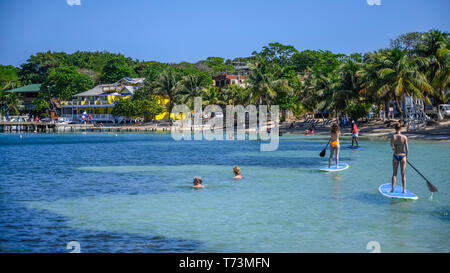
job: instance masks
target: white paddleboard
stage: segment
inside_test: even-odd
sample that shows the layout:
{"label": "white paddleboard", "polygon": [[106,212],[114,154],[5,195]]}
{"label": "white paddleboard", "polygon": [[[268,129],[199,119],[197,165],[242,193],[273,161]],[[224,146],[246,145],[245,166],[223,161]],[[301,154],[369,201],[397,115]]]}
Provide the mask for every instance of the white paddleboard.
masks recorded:
{"label": "white paddleboard", "polygon": [[345,170],[349,168],[349,165],[345,163],[341,163],[336,167],[335,163],[333,166],[332,164],[330,168],[328,168],[328,167],[320,169],[320,171],[332,172],[341,171]]}
{"label": "white paddleboard", "polygon": [[406,193],[403,193],[403,187],[398,185],[395,185],[393,194],[392,192],[391,194],[392,187],[392,183],[388,183],[386,184],[380,185],[379,190],[380,193],[386,197],[404,199],[408,199],[417,200],[418,196],[411,192],[410,193],[407,189]]}

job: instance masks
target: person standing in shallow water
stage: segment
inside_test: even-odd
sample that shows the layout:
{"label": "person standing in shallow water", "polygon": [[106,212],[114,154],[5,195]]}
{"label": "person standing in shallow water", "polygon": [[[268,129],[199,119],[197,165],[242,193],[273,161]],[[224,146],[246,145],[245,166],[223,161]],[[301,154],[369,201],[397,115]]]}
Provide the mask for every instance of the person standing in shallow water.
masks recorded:
{"label": "person standing in shallow water", "polygon": [[335,153],[336,161],[336,168],[338,168],[339,159],[340,143],[339,137],[340,135],[340,129],[338,125],[337,124],[333,124],[331,130],[330,150],[329,164],[329,168],[331,167],[331,163],[333,158],[333,154]]}
{"label": "person standing in shallow water", "polygon": [[395,186],[398,168],[399,164],[400,164],[402,180],[403,188],[403,193],[406,193],[406,175],[405,177],[407,158],[408,160],[408,154],[409,150],[407,137],[401,134],[401,125],[398,121],[395,125],[395,129],[396,133],[392,135],[390,143],[392,149],[394,153],[392,162],[393,166],[392,184],[392,188],[391,192],[394,192],[394,188]]}

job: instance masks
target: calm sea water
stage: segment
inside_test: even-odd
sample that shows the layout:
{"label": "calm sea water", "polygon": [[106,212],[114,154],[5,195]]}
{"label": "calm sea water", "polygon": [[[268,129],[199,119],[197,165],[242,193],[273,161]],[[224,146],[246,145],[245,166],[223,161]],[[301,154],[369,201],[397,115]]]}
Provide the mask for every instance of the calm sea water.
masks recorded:
{"label": "calm sea water", "polygon": [[[341,161],[350,164],[349,170],[338,173],[325,173],[317,171],[328,163],[318,155],[326,143],[325,137],[286,135],[281,137],[279,150],[272,152],[259,152],[260,141],[173,141],[170,134],[22,134],[1,134],[0,139],[0,252],[70,252],[66,247],[69,241],[78,241],[82,252],[370,252],[366,248],[368,241],[378,241],[382,252],[450,252],[450,189],[449,178],[450,143],[410,141],[410,160],[441,190],[431,198],[423,179],[410,168],[407,169],[408,189],[420,196],[418,201],[391,200],[378,194],[378,185],[390,182],[392,152],[386,141],[361,140],[362,150],[341,149]],[[201,175],[207,188],[196,190],[191,187],[193,176]],[[240,166],[244,177],[243,181],[232,181],[232,168],[235,164]],[[345,138],[343,147],[350,142]]]}

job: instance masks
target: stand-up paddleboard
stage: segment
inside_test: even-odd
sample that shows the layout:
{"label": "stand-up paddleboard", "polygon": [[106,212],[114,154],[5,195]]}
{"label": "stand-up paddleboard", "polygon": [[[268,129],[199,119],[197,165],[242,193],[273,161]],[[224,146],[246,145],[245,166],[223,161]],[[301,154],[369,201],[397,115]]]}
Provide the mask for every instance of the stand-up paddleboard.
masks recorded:
{"label": "stand-up paddleboard", "polygon": [[354,150],[359,149],[363,149],[363,147],[359,146],[350,146],[352,145],[346,147],[349,149],[356,149]]}
{"label": "stand-up paddleboard", "polygon": [[337,168],[335,164],[333,166],[332,164],[330,168],[323,168],[319,170],[321,171],[331,172],[342,171],[349,168],[349,165],[345,163],[340,163]]}
{"label": "stand-up paddleboard", "polygon": [[406,193],[403,193],[403,187],[398,185],[395,185],[393,194],[392,192],[391,194],[392,187],[392,183],[388,183],[386,184],[380,185],[379,190],[379,192],[383,195],[387,197],[405,199],[410,199],[414,200],[418,199],[418,196],[411,192],[410,193],[407,189]]}

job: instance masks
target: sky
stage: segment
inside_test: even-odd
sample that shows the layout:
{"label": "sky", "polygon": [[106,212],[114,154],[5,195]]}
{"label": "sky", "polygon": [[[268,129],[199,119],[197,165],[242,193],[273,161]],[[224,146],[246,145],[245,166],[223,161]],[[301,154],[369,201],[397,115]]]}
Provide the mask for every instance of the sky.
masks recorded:
{"label": "sky", "polygon": [[389,46],[390,39],[404,33],[416,31],[427,31],[434,28],[450,32],[450,0],[444,0],[238,0],[166,0],[162,1],[144,0],[0,0],[0,64],[19,66],[33,54],[44,51],[63,51],[69,53],[77,51],[108,51],[125,55],[134,59],[165,62],[195,62],[211,56],[230,58],[250,56],[253,51],[260,51],[267,43],[276,42],[293,46],[298,50],[328,50],[338,53],[368,52]]}

